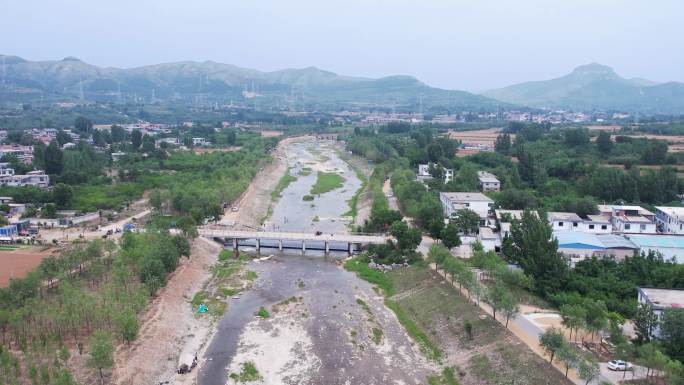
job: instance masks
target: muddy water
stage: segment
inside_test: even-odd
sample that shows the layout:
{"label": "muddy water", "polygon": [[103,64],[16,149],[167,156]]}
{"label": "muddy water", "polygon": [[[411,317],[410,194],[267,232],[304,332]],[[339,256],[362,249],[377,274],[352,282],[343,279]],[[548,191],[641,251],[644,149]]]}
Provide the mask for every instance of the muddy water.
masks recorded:
{"label": "muddy water", "polygon": [[[234,368],[241,363],[232,361],[252,353],[257,368],[264,377],[261,383],[272,384],[426,384],[426,375],[433,369],[418,352],[392,313],[383,305],[382,298],[369,284],[341,268],[338,262],[343,254],[322,256],[320,252],[284,252],[266,261],[253,260],[246,268],[257,273],[258,277],[251,290],[234,299],[229,300],[228,310],[219,323],[217,333],[208,348],[198,374],[198,384],[203,385],[220,385],[234,382],[228,378],[230,366]],[[349,209],[347,202],[362,184],[347,164],[336,155],[331,146],[311,141],[292,144],[288,152],[288,161],[295,176],[303,167],[312,168],[311,175],[301,176],[286,188],[274,209],[272,217],[266,225],[272,228],[290,231],[307,231],[340,232],[347,231],[348,221],[341,218]],[[255,314],[262,305],[268,309],[274,305],[293,296],[299,298],[306,311],[287,314],[286,325],[300,325],[305,334],[294,346],[307,345],[305,356],[292,351],[287,366],[270,370],[268,363],[258,358],[278,349],[274,323],[283,321],[256,319]],[[302,196],[308,193],[316,178],[316,171],[337,172],[345,177],[344,187],[319,196],[312,202],[303,201]],[[246,341],[245,328],[255,331],[258,338]],[[372,338],[374,328],[380,330],[382,335],[379,341]],[[293,369],[302,373],[292,376]]]}

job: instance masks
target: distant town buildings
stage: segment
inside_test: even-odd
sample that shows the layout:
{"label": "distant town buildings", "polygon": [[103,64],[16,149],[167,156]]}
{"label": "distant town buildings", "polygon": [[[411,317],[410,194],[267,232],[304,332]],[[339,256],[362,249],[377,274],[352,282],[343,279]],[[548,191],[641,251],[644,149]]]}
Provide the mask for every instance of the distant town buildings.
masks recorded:
{"label": "distant town buildings", "polygon": [[24,175],[13,174],[13,170],[11,175],[0,175],[0,185],[5,186],[13,186],[17,187],[24,186],[33,186],[43,188],[47,188],[50,182],[49,177],[44,171],[35,171],[31,171]]}
{"label": "distant town buildings", "polygon": [[0,159],[6,156],[15,156],[21,161],[27,164],[32,164],[33,160],[33,146],[25,146],[19,145],[13,144],[15,145],[0,145]]}

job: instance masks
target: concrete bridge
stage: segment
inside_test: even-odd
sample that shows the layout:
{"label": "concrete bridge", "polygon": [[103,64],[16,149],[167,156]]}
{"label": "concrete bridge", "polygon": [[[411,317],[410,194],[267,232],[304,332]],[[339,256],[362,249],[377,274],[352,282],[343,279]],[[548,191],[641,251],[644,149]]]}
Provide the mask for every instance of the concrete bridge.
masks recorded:
{"label": "concrete bridge", "polygon": [[228,239],[232,239],[234,249],[237,249],[239,240],[255,240],[255,246],[258,251],[262,246],[262,241],[268,240],[276,242],[279,250],[283,250],[284,246],[282,241],[291,241],[301,242],[301,247],[302,251],[306,251],[307,247],[307,242],[312,243],[322,244],[322,247],[309,247],[312,249],[319,249],[324,250],[327,254],[331,249],[331,244],[335,243],[347,245],[346,249],[350,254],[354,244],[384,244],[390,237],[380,234],[338,234],[322,233],[318,235],[315,233],[291,232],[269,231],[255,231],[236,230],[225,228],[218,228],[200,227],[197,232],[200,236],[220,238]]}

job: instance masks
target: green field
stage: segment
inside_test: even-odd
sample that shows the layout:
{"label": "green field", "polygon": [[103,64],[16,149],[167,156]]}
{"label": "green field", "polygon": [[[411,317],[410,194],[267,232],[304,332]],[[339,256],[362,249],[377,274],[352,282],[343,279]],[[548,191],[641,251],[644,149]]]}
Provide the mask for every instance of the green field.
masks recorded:
{"label": "green field", "polygon": [[326,193],[336,189],[342,187],[345,180],[340,174],[334,173],[318,172],[317,176],[317,180],[310,190],[310,194],[314,195]]}

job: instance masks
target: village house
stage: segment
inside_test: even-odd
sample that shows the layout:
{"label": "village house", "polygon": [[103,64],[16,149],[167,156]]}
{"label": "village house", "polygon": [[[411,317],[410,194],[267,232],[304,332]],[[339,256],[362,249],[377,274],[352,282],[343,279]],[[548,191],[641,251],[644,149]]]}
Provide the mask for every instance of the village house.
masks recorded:
{"label": "village house", "polygon": [[478,177],[480,190],[484,192],[493,191],[500,191],[500,182],[495,175],[485,171],[478,171]]}
{"label": "village house", "polygon": [[564,212],[547,212],[547,219],[552,226],[552,230],[557,231],[564,230],[575,231],[579,231],[581,226],[582,220],[583,219],[574,213]]}
{"label": "village house", "polygon": [[613,228],[613,232],[619,233],[640,234],[656,234],[655,214],[639,206],[613,205],[599,205],[598,208],[602,215],[610,219]]}
{"label": "village house", "polygon": [[[667,289],[653,288],[637,287],[638,298],[638,303],[648,305],[660,321],[663,311],[670,309],[680,309],[684,308],[684,290],[680,289]],[[656,325],[653,331],[652,337],[656,338],[660,338],[660,328]]]}
{"label": "village house", "polygon": [[494,201],[480,192],[440,192],[440,200],[442,204],[445,216],[448,218],[453,218],[460,209],[468,209],[473,211],[479,215],[481,220],[479,225],[489,225],[488,220],[491,213]]}
{"label": "village house", "polygon": [[657,229],[660,232],[668,234],[684,234],[684,207],[673,207],[655,206],[656,223]]}
{"label": "village house", "polygon": [[639,247],[625,237],[617,234],[593,234],[579,231],[567,230],[553,231],[553,236],[558,242],[558,251],[569,257],[572,266],[583,259],[595,256],[603,256],[612,255],[618,260],[623,260],[625,257],[633,255],[634,251]]}
{"label": "village house", "polygon": [[674,258],[677,263],[684,264],[684,237],[676,235],[654,234],[628,234],[627,237],[638,247],[640,252],[647,253],[652,251],[659,253],[666,259],[670,259]]}
{"label": "village house", "polygon": [[14,174],[12,175],[0,176],[0,185],[5,186],[14,186],[18,187],[23,186],[33,186],[43,188],[47,188],[49,185],[49,176],[43,171],[36,170],[29,172],[25,175],[18,175]]}
{"label": "village house", "polygon": [[[418,164],[417,180],[421,182],[425,182],[427,180],[432,179],[432,175],[430,173],[430,168],[436,166],[435,164],[431,163],[425,164]],[[442,175],[444,179],[444,184],[448,183],[453,180],[454,174],[453,169],[449,169],[442,167]]]}
{"label": "village house", "polygon": [[31,164],[33,160],[33,146],[23,146],[14,144],[12,145],[0,145],[0,160],[4,157],[9,155],[13,155],[26,164]]}

